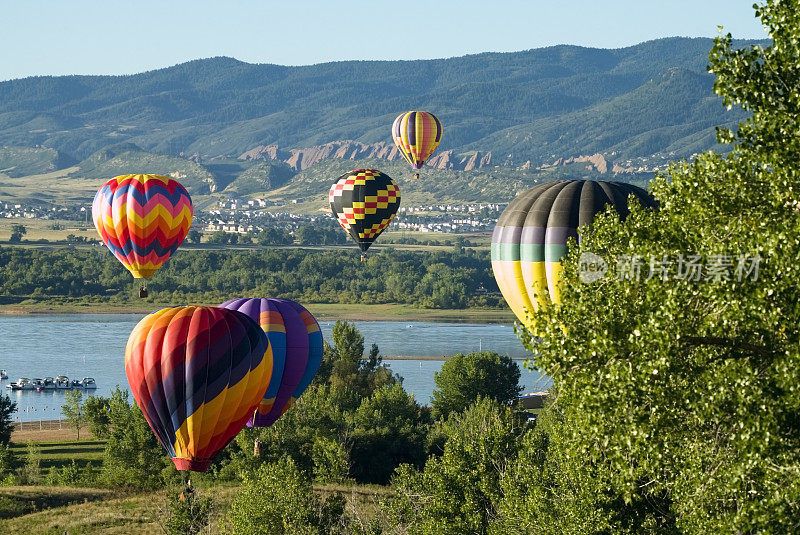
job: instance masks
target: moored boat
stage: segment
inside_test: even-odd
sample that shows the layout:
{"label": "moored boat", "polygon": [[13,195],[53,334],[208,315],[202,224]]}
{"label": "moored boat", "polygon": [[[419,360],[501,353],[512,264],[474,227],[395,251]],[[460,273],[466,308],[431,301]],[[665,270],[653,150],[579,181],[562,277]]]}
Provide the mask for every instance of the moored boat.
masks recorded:
{"label": "moored boat", "polygon": [[0,369],[0,380],[4,380],[8,378],[8,375],[5,369]]}
{"label": "moored boat", "polygon": [[97,387],[94,378],[88,377],[83,379],[80,383],[81,384],[81,388],[88,389],[96,389]]}
{"label": "moored boat", "polygon": [[61,389],[65,390],[70,388],[70,381],[68,377],[63,375],[58,375],[55,380],[55,389]]}
{"label": "moored boat", "polygon": [[14,390],[33,390],[34,386],[31,383],[31,379],[24,377],[20,377],[17,382],[7,385],[7,388]]}

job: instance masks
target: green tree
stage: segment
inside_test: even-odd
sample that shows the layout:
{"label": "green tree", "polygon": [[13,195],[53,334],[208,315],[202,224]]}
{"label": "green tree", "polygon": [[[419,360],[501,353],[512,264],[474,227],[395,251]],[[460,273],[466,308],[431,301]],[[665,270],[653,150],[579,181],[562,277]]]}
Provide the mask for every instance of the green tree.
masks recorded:
{"label": "green tree", "polygon": [[162,529],[169,535],[194,535],[202,532],[209,524],[213,507],[213,499],[209,496],[205,496],[196,491],[186,492],[173,491],[168,494],[166,507],[161,512],[160,518]]}
{"label": "green tree", "polygon": [[90,431],[96,438],[106,438],[109,433],[110,416],[109,413],[109,398],[93,396],[89,395],[83,405],[83,412]]}
{"label": "green tree", "polygon": [[523,436],[517,458],[509,462],[501,480],[502,497],[496,505],[498,518],[489,532],[499,535],[523,533],[602,533],[626,534],[643,533],[678,534],[670,496],[641,482],[627,498],[616,492],[608,492],[613,486],[609,472],[593,464],[587,464],[582,451],[571,447],[572,419],[565,417],[558,407],[550,407],[537,421],[535,429]]}
{"label": "green tree", "polygon": [[404,463],[413,465],[418,468],[422,467],[426,458],[425,442],[429,426],[431,422],[429,410],[419,405],[402,387],[398,382],[376,390],[374,394],[364,400],[352,416],[352,425],[349,438],[351,446],[351,474],[357,482],[386,484],[397,466]]}
{"label": "green tree", "polygon": [[239,535],[255,535],[264,533],[285,534],[324,534],[341,532],[340,528],[344,514],[344,500],[336,495],[328,498],[323,502],[312,491],[311,482],[288,456],[277,462],[263,465],[253,474],[245,474],[244,480],[221,524],[224,532]]}
{"label": "green tree", "polygon": [[420,473],[408,465],[401,466],[392,481],[395,498],[388,501],[387,508],[391,523],[405,528],[407,532],[427,535],[442,534],[486,534],[497,517],[497,508],[503,494],[501,480],[507,467],[516,457],[524,428],[509,408],[489,399],[481,399],[464,412],[450,417],[443,427],[447,438],[442,456],[429,458]]}
{"label": "green tree", "polygon": [[190,229],[187,234],[186,240],[192,243],[197,244],[201,243],[202,237],[202,233],[196,229]]}
{"label": "green tree", "polygon": [[62,413],[69,422],[72,427],[76,430],[77,440],[80,440],[80,430],[85,421],[84,409],[82,399],[82,392],[79,390],[68,390],[64,395],[65,404],[62,407]]}
{"label": "green tree", "polygon": [[313,477],[315,482],[330,483],[342,483],[347,481],[350,470],[350,457],[347,450],[340,441],[322,436],[317,436],[312,446]]}
{"label": "green tree", "polygon": [[373,344],[368,355],[364,356],[364,337],[354,324],[339,320],[334,325],[332,332],[333,347],[326,343],[324,347],[323,360],[315,380],[317,384],[328,382],[335,388],[354,391],[362,399],[371,395],[374,391],[383,386],[395,383],[397,379],[388,368],[382,366],[382,362],[377,345]]}
{"label": "green tree", "polygon": [[[719,140],[734,143],[729,155],[703,153],[690,162],[676,162],[654,181],[653,192],[661,206],[657,212],[635,208],[624,224],[607,214],[581,233],[581,246],[573,248],[563,267],[562,306],[544,312],[540,342],[528,336],[527,345],[537,354],[536,362],[558,385],[558,406],[566,421],[547,451],[557,459],[570,453],[574,462],[564,463],[561,477],[589,487],[593,481],[605,481],[604,492],[582,510],[601,510],[611,497],[620,503],[646,502],[642,489],[659,498],[648,512],[653,526],[674,524],[683,533],[787,533],[796,531],[800,514],[800,392],[800,264],[800,168],[797,157],[800,152],[800,15],[800,5],[793,1],[768,1],[756,10],[773,41],[769,46],[754,45],[736,51],[730,35],[718,37],[710,55],[710,71],[716,75],[715,90],[729,106],[738,105],[753,114],[735,132],[720,128]],[[642,278],[629,270],[612,272],[601,283],[580,284],[578,256],[586,251],[603,254],[612,267],[639,260],[645,266]],[[696,254],[701,261],[700,281],[686,276],[687,260]],[[646,275],[651,261],[669,268],[651,277]],[[576,509],[566,509],[563,514],[582,514]]]}
{"label": "green tree", "polygon": [[234,234],[219,230],[211,233],[208,238],[208,243],[215,244],[225,244],[230,243],[231,236]]}
{"label": "green tree", "polygon": [[15,484],[16,479],[14,474],[17,463],[13,452],[8,444],[0,444],[0,484],[2,486]]}
{"label": "green tree", "polygon": [[75,460],[76,459],[71,459],[69,463],[64,465],[60,468],[55,466],[51,466],[45,480],[47,485],[62,486],[78,486],[82,475],[86,473],[81,470]]}
{"label": "green tree", "polygon": [[319,245],[324,243],[324,234],[320,231],[323,230],[312,224],[305,224],[298,228],[295,233],[295,238],[300,245]]}
{"label": "green tree", "polygon": [[432,406],[436,417],[445,417],[454,412],[461,412],[474,402],[479,397],[486,397],[507,404],[516,399],[522,390],[518,384],[521,373],[518,366],[510,357],[490,351],[453,355],[444,362],[440,371],[434,374],[435,388],[432,395]]}
{"label": "green tree", "polygon": [[28,441],[24,464],[20,469],[18,479],[20,484],[27,485],[33,485],[38,484],[41,480],[41,449],[37,444],[32,441]]}
{"label": "green tree", "polygon": [[0,445],[8,445],[10,442],[11,436],[14,426],[12,418],[13,413],[16,411],[17,403],[12,401],[10,397],[1,393],[0,394]]}
{"label": "green tree", "polygon": [[162,473],[171,463],[137,406],[130,406],[128,392],[115,388],[109,399],[109,408],[110,430],[103,457],[103,477],[108,484],[115,486],[137,488],[156,488],[163,483]]}
{"label": "green tree", "polygon": [[259,232],[256,236],[257,242],[261,245],[288,245],[293,243],[293,238],[289,232],[285,230],[272,227],[269,227]]}
{"label": "green tree", "polygon": [[11,227],[11,235],[8,242],[15,243],[19,243],[24,235],[28,232],[25,226],[21,224],[13,224]]}
{"label": "green tree", "polygon": [[[311,385],[290,409],[268,428],[246,428],[237,435],[236,442],[238,448],[230,452],[232,460],[223,467],[223,471],[227,477],[240,471],[251,472],[257,468],[259,464],[253,460],[254,442],[258,438],[261,442],[259,462],[276,462],[286,455],[290,456],[297,467],[310,477],[314,474],[331,474],[337,464],[342,462],[329,456],[334,453],[333,443],[338,444],[335,451],[344,450],[347,425],[344,407],[358,405],[352,393],[331,389],[329,385]],[[317,466],[317,460],[328,466]]]}

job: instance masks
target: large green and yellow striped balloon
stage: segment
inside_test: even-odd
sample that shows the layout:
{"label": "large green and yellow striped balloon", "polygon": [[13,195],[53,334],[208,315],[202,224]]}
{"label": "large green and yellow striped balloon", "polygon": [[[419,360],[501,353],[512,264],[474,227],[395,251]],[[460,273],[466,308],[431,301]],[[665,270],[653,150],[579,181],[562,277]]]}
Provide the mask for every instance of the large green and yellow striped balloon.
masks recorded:
{"label": "large green and yellow striped balloon", "polygon": [[610,205],[624,218],[628,215],[628,197],[633,194],[643,206],[655,207],[655,200],[644,189],[620,182],[566,180],[545,183],[522,192],[502,213],[493,232],[491,247],[492,268],[500,290],[513,312],[526,327],[533,328],[535,313],[549,302],[560,303],[558,286],[561,270],[561,261],[567,252],[567,238],[572,237],[578,239],[578,227],[592,222],[596,215]]}

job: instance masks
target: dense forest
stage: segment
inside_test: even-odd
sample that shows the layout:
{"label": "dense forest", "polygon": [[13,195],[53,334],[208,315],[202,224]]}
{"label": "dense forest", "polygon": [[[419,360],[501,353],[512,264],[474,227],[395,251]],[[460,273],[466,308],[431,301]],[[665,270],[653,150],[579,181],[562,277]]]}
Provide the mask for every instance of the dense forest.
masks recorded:
{"label": "dense forest", "polygon": [[[505,306],[492,274],[488,251],[478,251],[455,245],[451,252],[403,252],[387,249],[368,255],[368,261],[362,263],[351,248],[335,251],[308,250],[294,247],[256,250],[180,250],[148,283],[152,298],[158,301],[212,303],[238,296],[283,297],[307,303],[404,303],[430,308],[464,308],[472,306]],[[28,298],[39,300],[64,298],[103,302],[125,302],[133,298],[138,284],[105,248],[26,248],[0,246],[0,293],[6,302],[15,302]]]}

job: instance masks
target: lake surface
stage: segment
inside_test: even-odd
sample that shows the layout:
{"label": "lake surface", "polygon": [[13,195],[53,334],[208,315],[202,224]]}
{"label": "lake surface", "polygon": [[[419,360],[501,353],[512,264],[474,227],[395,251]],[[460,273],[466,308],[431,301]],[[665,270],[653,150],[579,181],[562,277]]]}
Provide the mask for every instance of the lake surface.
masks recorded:
{"label": "lake surface", "polygon": [[[12,391],[4,386],[20,377],[28,378],[65,375],[72,379],[95,378],[98,388],[90,393],[106,396],[118,385],[127,391],[127,382],[124,369],[124,350],[130,332],[143,316],[132,314],[66,314],[62,315],[0,315],[0,369],[6,369],[10,379],[2,381],[2,391],[18,404],[15,421],[30,421],[62,418],[63,391]],[[492,350],[516,359],[525,359],[531,355],[522,346],[509,324],[460,324],[417,322],[353,322],[365,337],[365,351],[375,342],[391,369],[404,378],[403,387],[421,403],[428,403],[434,387],[434,373],[440,370],[444,360],[414,360],[413,357],[438,357],[481,350]],[[547,389],[552,381],[536,372],[524,369],[520,360],[522,375],[520,381],[524,392]],[[330,342],[333,322],[320,322],[324,338]],[[392,360],[395,356],[411,357],[410,360]]]}

